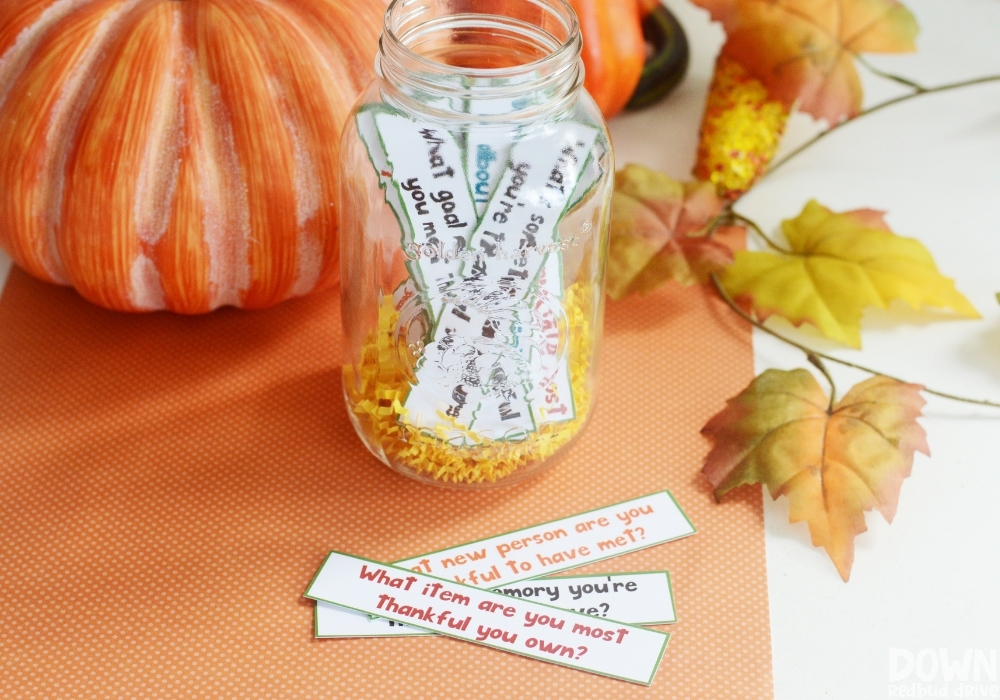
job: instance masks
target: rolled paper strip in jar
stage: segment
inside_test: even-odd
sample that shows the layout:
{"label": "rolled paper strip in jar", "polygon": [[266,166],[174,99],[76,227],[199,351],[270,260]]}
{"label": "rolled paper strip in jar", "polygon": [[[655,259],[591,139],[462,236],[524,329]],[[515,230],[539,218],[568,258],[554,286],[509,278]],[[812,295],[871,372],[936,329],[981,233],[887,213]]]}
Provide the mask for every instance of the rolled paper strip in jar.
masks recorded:
{"label": "rolled paper strip in jar", "polygon": [[733,199],[745,192],[765,172],[777,148],[792,106],[771,97],[763,84],[749,73],[738,61],[721,54],[717,60],[702,122],[696,165],[693,172],[696,178],[714,183],[720,196]]}
{"label": "rolled paper strip in jar", "polygon": [[[570,421],[577,417],[570,374],[569,359],[559,346],[559,339],[565,336],[565,316],[537,296],[531,300],[535,330],[533,347],[542,358],[543,368],[526,387],[528,407],[532,416],[532,425]],[[512,144],[519,139],[519,132],[513,132],[504,124],[500,128],[478,125],[466,132],[466,170],[480,220],[485,214],[489,203],[509,162]],[[600,162],[605,154],[607,146],[602,137],[595,140],[593,157],[588,157],[573,189],[571,202],[566,209],[571,211],[590,193],[603,174]],[[559,298],[563,278],[561,251],[547,253],[537,284],[537,289],[553,291]],[[473,102],[468,105],[470,111],[477,109],[478,104]],[[508,415],[517,412],[509,409]]]}
{"label": "rolled paper strip in jar", "polygon": [[[422,289],[432,290],[447,285],[463,266],[458,254],[466,249],[477,220],[476,208],[463,169],[463,155],[455,137],[439,125],[415,120],[386,110],[379,110],[372,116],[380,144],[384,150],[392,187],[395,191],[389,206],[403,206],[396,212],[401,224],[401,244],[411,260],[410,267]],[[440,314],[439,295],[431,294],[434,314]]]}
{"label": "rolled paper strip in jar", "polygon": [[[604,173],[599,163],[606,149],[595,127],[566,121],[521,142],[507,130],[473,129],[459,136],[381,107],[358,111],[358,129],[389,204],[400,223],[402,249],[409,251],[411,277],[394,292],[393,305],[397,310],[417,294],[426,297],[432,310],[430,339],[419,355],[414,387],[390,403],[407,425],[450,443],[480,444],[484,441],[522,440],[542,423],[561,423],[577,418],[569,356],[559,343],[568,322],[562,310],[562,250],[573,243],[558,238],[558,220],[586,197]],[[476,229],[466,238],[462,235],[470,210],[475,210]],[[467,188],[455,181],[455,162],[464,165]],[[451,236],[435,235],[450,228],[460,229]],[[451,403],[442,421],[441,403]],[[439,189],[436,182],[447,183],[452,189]],[[521,335],[521,344],[509,342]]]}
{"label": "rolled paper strip in jar", "polygon": [[[470,126],[458,136],[463,141],[465,172],[474,201],[478,218],[483,216],[508,162],[512,144],[519,138],[520,128],[506,124],[480,124],[472,125],[470,120]],[[467,100],[462,106],[462,111],[473,117],[508,112],[513,108],[511,101],[495,100],[490,103],[480,100]]]}
{"label": "rolled paper strip in jar", "polygon": [[[542,355],[558,355],[555,369],[546,374],[542,380],[536,383],[528,398],[536,424],[574,421],[578,415],[572,379],[569,353],[558,347],[558,341],[566,335],[560,326],[571,322],[564,313],[556,314],[551,306],[544,305],[541,300],[536,300],[534,309],[542,335],[538,348]],[[607,145],[598,131],[598,136],[573,189],[570,203],[565,211],[572,211],[591,194],[604,173],[600,164],[607,150]],[[561,282],[564,276],[563,257],[561,250],[548,255],[539,280],[539,289],[555,289],[561,295]],[[560,238],[560,247],[575,247],[575,240]]]}
{"label": "rolled paper strip in jar", "polygon": [[[566,315],[558,311],[538,297],[533,300],[533,317],[536,327],[536,349],[541,357],[542,372],[529,388],[528,400],[534,424],[567,422],[575,419],[577,414],[570,374],[569,358],[564,348],[559,347],[560,339],[565,336],[565,330],[560,327],[567,323]],[[557,289],[561,295],[561,254],[550,253],[541,272],[538,287],[545,290]]]}
{"label": "rolled paper strip in jar", "polygon": [[467,145],[465,149],[465,166],[470,189],[473,195],[477,216],[482,217],[485,213],[491,197],[497,186],[509,159],[511,144],[509,129],[504,127],[496,128],[488,128],[471,129],[467,135]]}
{"label": "rolled paper strip in jar", "polygon": [[557,367],[545,365],[547,360],[558,361],[558,351],[547,352],[547,344],[537,323],[536,308],[548,307],[552,314],[561,309],[562,275],[540,275],[547,259],[559,260],[563,242],[558,239],[557,225],[569,204],[599,131],[579,123],[562,122],[512,146],[509,161],[484,215],[468,243],[476,257],[464,264],[460,276],[441,289],[445,305],[417,372],[417,383],[406,400],[407,421],[417,428],[436,429],[442,425],[438,415],[444,397],[447,415],[456,421],[447,439],[466,439],[478,444],[483,437],[493,440],[521,439],[538,428],[528,397],[542,377]]}
{"label": "rolled paper strip in jar", "polygon": [[572,211],[586,198],[592,193],[594,188],[605,174],[601,166],[601,162],[608,150],[608,145],[599,133],[594,143],[592,152],[584,164],[575,186],[573,190],[570,203],[565,211]]}
{"label": "rolled paper strip in jar", "polygon": [[[428,430],[448,441],[522,439],[542,422],[559,423],[576,418],[568,357],[559,345],[562,310],[562,247],[573,243],[559,240],[556,227],[563,214],[582,200],[601,177],[604,147],[598,144],[598,129],[573,122],[563,123],[539,136],[512,144],[510,132],[477,128],[457,138],[448,132],[382,108],[358,112],[358,127],[389,204],[399,219],[403,249],[411,251],[411,278],[394,293],[395,306],[422,292],[431,302],[434,330],[418,364],[416,383],[404,400],[401,413],[412,427]],[[453,227],[463,229],[471,206],[477,210],[477,227],[468,240],[456,232],[453,248],[444,252],[437,232]],[[437,189],[437,180],[454,186],[459,140],[466,140],[464,159],[468,188]],[[451,404],[445,412],[452,420],[443,427],[440,412],[443,399]],[[490,206],[476,207],[476,185]],[[510,338],[524,335],[523,346],[512,351]],[[495,352],[483,352],[483,344],[494,347]],[[468,176],[472,167],[485,173]],[[507,167],[494,167],[497,160]]]}

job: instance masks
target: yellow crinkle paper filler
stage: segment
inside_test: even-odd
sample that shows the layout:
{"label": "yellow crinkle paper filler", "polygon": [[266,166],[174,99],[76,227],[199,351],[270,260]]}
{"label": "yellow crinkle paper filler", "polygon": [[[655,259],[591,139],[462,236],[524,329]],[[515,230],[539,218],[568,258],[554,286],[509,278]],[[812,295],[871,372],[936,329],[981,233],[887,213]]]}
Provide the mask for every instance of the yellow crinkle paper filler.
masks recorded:
{"label": "yellow crinkle paper filler", "polygon": [[515,442],[498,441],[484,442],[470,432],[468,444],[453,446],[444,439],[446,432],[465,429],[448,416],[439,413],[441,424],[434,434],[407,425],[405,403],[411,384],[395,357],[395,341],[398,316],[391,295],[382,297],[377,336],[366,338],[360,366],[344,365],[344,384],[355,407],[354,417],[370,446],[392,460],[408,466],[416,475],[448,483],[489,483],[511,475],[522,467],[548,458],[570,442],[582,428],[590,408],[591,392],[587,379],[592,361],[593,329],[589,321],[593,299],[593,285],[576,282],[566,289],[564,304],[570,335],[567,348],[571,383],[576,407],[576,417],[563,423],[544,422],[524,440]]}

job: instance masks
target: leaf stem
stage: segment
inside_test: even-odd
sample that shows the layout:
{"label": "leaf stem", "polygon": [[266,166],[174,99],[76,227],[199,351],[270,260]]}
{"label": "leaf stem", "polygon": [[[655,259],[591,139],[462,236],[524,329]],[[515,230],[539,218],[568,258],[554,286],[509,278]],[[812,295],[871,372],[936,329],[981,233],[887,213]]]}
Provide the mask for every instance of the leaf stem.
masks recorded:
{"label": "leaf stem", "polygon": [[928,88],[921,84],[901,76],[883,71],[873,65],[859,53],[854,53],[853,58],[873,74],[884,79],[901,84],[911,89],[918,94],[928,92]]}
{"label": "leaf stem", "polygon": [[766,234],[756,222],[732,210],[731,206],[725,210],[724,215],[728,216],[730,222],[735,221],[745,224],[755,233],[771,248],[786,255],[795,255],[793,251],[779,244]]}
{"label": "leaf stem", "polygon": [[727,206],[720,214],[715,216],[709,223],[708,229],[705,234],[705,239],[713,239],[716,232],[720,226],[722,226],[724,221],[732,220],[735,213]]}
{"label": "leaf stem", "polygon": [[[738,315],[749,324],[767,334],[805,353],[808,359],[822,371],[831,384],[831,408],[833,404],[833,382],[827,371],[821,366],[816,364],[812,359],[824,360],[865,372],[872,375],[882,376],[901,383],[913,383],[900,378],[820,352],[799,343],[769,328],[745,312],[737,305],[722,285],[717,274],[712,272],[710,279],[717,292],[724,302]],[[1000,403],[987,400],[973,399],[935,390],[924,386],[922,390],[927,393],[943,398],[964,403],[1000,408]]]}
{"label": "leaf stem", "polygon": [[[888,79],[908,85],[912,88],[913,92],[884,101],[862,111],[854,117],[842,121],[819,133],[778,160],[773,162],[760,179],[766,177],[797,156],[821,140],[845,126],[865,117],[894,105],[899,104],[924,95],[934,94],[976,85],[994,82],[1000,82],[1000,75],[989,75],[927,88],[906,79],[888,74],[883,74],[875,69],[873,71]],[[741,199],[746,192],[733,199],[733,204]]]}
{"label": "leaf stem", "polygon": [[832,414],[834,406],[836,402],[837,394],[836,384],[822,359],[815,352],[809,352],[806,359],[823,374],[830,386],[830,397],[827,412]]}

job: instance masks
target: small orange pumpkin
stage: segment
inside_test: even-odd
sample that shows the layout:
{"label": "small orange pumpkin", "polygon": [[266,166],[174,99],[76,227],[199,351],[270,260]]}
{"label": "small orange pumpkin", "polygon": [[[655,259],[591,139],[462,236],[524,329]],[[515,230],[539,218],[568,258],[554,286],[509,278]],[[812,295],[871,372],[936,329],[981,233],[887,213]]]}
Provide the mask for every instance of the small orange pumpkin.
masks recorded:
{"label": "small orange pumpkin", "polygon": [[[646,47],[641,22],[645,7],[639,0],[569,0],[579,18],[583,38],[582,55],[585,65],[585,86],[607,119],[620,112],[630,100],[641,77],[646,56]],[[648,4],[650,0],[641,0]]]}
{"label": "small orange pumpkin", "polygon": [[22,267],[40,279],[74,286],[84,297],[108,308],[131,311],[162,309],[198,314],[226,304],[259,309],[328,285],[336,279],[338,261],[335,202],[339,132],[359,91],[369,82],[385,3],[373,0],[0,0],[0,245]]}

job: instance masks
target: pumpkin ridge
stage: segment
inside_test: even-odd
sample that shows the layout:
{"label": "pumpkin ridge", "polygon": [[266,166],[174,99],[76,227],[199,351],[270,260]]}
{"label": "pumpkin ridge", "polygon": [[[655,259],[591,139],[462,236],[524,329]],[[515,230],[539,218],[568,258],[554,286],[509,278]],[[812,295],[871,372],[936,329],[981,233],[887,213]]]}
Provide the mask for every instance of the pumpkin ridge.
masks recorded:
{"label": "pumpkin ridge", "polygon": [[[292,147],[293,189],[296,223],[295,270],[286,296],[301,296],[315,287],[323,265],[322,245],[315,227],[323,195],[319,173],[319,164],[312,154],[322,156],[323,150],[315,143],[310,144],[314,148],[308,148],[306,144],[310,131],[303,114],[305,97],[293,89],[297,84],[294,65],[286,65],[284,61],[276,61],[273,65],[274,70],[283,73],[280,83],[284,89],[273,83],[269,86],[273,92],[281,96],[276,101]],[[299,50],[311,53],[313,60],[322,59],[308,41],[296,46]],[[292,25],[285,25],[281,29],[302,36]],[[283,22],[287,20],[280,12],[276,12]],[[316,79],[317,87],[321,88],[322,82]],[[277,23],[267,23],[273,28]]]}
{"label": "pumpkin ridge", "polygon": [[22,72],[40,43],[45,39],[50,30],[85,0],[43,0],[28,4],[22,1],[21,14],[30,14],[35,6],[44,6],[46,2],[51,3],[28,22],[10,21],[0,31],[0,50],[3,49],[3,35],[15,34],[14,39],[0,57],[0,109],[4,105],[12,84]]}
{"label": "pumpkin ridge", "polygon": [[[139,169],[134,194],[133,214],[135,231],[139,239],[140,249],[132,268],[130,300],[137,309],[158,309],[176,307],[167,297],[178,296],[179,290],[171,292],[166,289],[161,274],[160,245],[169,226],[175,206],[181,163],[180,157],[185,124],[185,113],[179,106],[181,97],[180,58],[182,52],[181,17],[176,2],[156,7],[156,11],[172,15],[168,45],[163,49],[167,54],[164,69],[165,76],[153,77],[151,81],[160,81],[160,87],[153,99],[155,105],[146,136],[146,144]],[[137,275],[145,267],[145,274]]]}
{"label": "pumpkin ridge", "polygon": [[248,247],[252,235],[246,184],[237,153],[231,118],[223,102],[217,86],[212,83],[206,67],[207,61],[199,41],[201,7],[193,3],[183,3],[184,27],[184,42],[188,52],[186,68],[190,77],[185,103],[189,112],[190,127],[187,140],[192,162],[192,194],[200,203],[200,224],[205,245],[208,251],[207,306],[211,309],[226,305],[239,306],[244,292],[249,288],[251,276]]}
{"label": "pumpkin ridge", "polygon": [[[387,2],[380,1],[349,6],[336,0],[319,0],[313,3],[290,2],[286,0],[257,0],[285,18],[289,27],[311,44],[332,79],[334,85],[349,84],[357,94],[374,78],[374,56],[371,52],[372,41],[377,35],[368,36],[355,30],[349,19],[365,12],[370,12],[369,20],[374,28],[380,29]],[[340,104],[344,118],[351,104]]]}
{"label": "pumpkin ridge", "polygon": [[0,0],[0,246],[26,271],[47,281],[73,285],[87,299],[109,308],[131,311],[165,308],[183,313],[203,313],[219,306],[263,307],[328,286],[339,275],[336,209],[339,132],[361,87],[373,79],[372,61],[385,0],[232,0]]}
{"label": "pumpkin ridge", "polygon": [[[0,181],[3,191],[11,193],[4,215],[13,219],[4,227],[16,232],[11,250],[13,259],[34,274],[60,284],[77,283],[64,261],[65,253],[57,231],[65,194],[65,166],[74,142],[79,120],[94,84],[87,74],[101,60],[104,40],[111,40],[127,14],[139,1],[131,0],[131,5],[127,2],[93,4],[61,17],[40,38],[35,50],[9,88],[3,116],[12,123],[0,141],[0,155],[13,151],[13,158],[3,158],[8,171]],[[44,92],[49,98],[41,105],[33,104],[29,98],[34,91]]]}
{"label": "pumpkin ridge", "polygon": [[[298,254],[299,269],[290,294],[296,296],[331,286],[339,276],[339,249],[336,232],[336,186],[340,146],[339,139],[323,139],[326,133],[338,133],[352,105],[338,98],[335,88],[349,85],[354,93],[359,93],[374,77],[374,59],[370,50],[378,33],[373,31],[370,36],[356,30],[352,18],[367,12],[365,27],[381,28],[385,3],[378,1],[351,6],[327,0],[306,3],[283,0],[258,0],[283,18],[288,30],[301,39],[296,45],[309,46],[320,70],[315,70],[314,87],[302,100],[289,100],[298,103],[297,119],[325,114],[332,124],[310,124],[297,131],[296,138],[312,140],[307,152],[315,153],[321,188],[317,217],[310,222],[300,221],[300,227],[309,222],[311,230],[300,231]],[[324,96],[322,107],[302,108],[307,101],[318,102],[317,95]]]}
{"label": "pumpkin ridge", "polygon": [[315,22],[306,21],[302,6],[262,2],[276,17],[267,23],[278,46],[287,45],[287,54],[300,53],[310,58],[299,61],[289,60],[283,51],[273,67],[281,77],[281,99],[277,100],[292,145],[297,233],[295,274],[287,294],[292,297],[301,296],[316,288],[323,270],[335,267],[339,256],[338,248],[325,246],[323,241],[335,238],[323,232],[336,230],[335,187],[340,142],[324,139],[325,134],[337,132],[346,115],[348,105],[340,104],[329,87],[346,81],[343,72],[334,68],[338,63],[326,55],[336,50],[340,65],[347,59],[337,42],[324,40]]}
{"label": "pumpkin ridge", "polygon": [[[135,30],[145,30],[152,21],[149,2],[128,0],[107,11],[90,38],[85,53],[74,68],[60,99],[65,100],[64,133],[50,132],[50,149],[69,144],[70,148],[61,148],[61,162],[51,172],[59,181],[49,209],[55,214],[54,239],[70,281],[84,296],[110,308],[133,311],[162,308],[162,292],[154,264],[140,257],[143,247],[135,226],[135,170],[139,163],[125,160],[139,150],[136,137],[146,128],[132,119],[136,93],[127,91],[134,78],[123,64],[138,52],[138,56],[154,55],[155,46],[136,45]],[[154,81],[142,79],[140,91]]]}
{"label": "pumpkin ridge", "polygon": [[251,233],[248,249],[251,273],[250,284],[240,300],[244,308],[258,308],[273,305],[287,298],[296,267],[296,216],[294,198],[288,185],[294,182],[293,148],[282,115],[283,97],[275,74],[277,29],[266,22],[259,5],[242,5],[237,9],[226,2],[205,2],[202,23],[211,24],[213,35],[225,35],[225,48],[218,42],[203,44],[207,73],[229,115],[236,153],[246,188]]}

